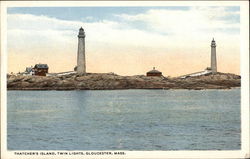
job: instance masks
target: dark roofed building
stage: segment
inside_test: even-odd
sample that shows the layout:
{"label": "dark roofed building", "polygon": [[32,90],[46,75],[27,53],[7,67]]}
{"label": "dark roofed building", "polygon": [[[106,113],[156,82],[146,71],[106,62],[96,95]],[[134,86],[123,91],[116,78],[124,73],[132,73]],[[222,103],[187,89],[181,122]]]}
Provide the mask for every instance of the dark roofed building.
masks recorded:
{"label": "dark roofed building", "polygon": [[34,69],[35,75],[40,76],[46,76],[46,73],[48,73],[48,70],[49,68],[47,64],[36,64],[34,67]]}
{"label": "dark roofed building", "polygon": [[162,76],[162,72],[161,72],[157,70],[156,71],[154,66],[153,69],[154,70],[152,70],[148,72],[147,71],[147,76]]}

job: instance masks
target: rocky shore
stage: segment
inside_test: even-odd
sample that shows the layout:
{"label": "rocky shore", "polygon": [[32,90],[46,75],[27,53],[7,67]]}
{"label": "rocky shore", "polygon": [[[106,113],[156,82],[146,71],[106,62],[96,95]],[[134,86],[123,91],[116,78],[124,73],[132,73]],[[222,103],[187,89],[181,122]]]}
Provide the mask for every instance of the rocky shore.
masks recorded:
{"label": "rocky shore", "polygon": [[225,73],[219,73],[194,77],[189,77],[184,79],[180,78],[153,77],[148,77],[144,75],[126,76],[120,76],[115,74],[101,73],[88,73],[81,76],[74,74],[58,76],[39,76],[7,75],[7,89],[10,90],[103,90],[126,89],[192,89],[196,90],[205,89],[229,89],[233,87],[240,87],[241,83],[241,77],[237,75]]}

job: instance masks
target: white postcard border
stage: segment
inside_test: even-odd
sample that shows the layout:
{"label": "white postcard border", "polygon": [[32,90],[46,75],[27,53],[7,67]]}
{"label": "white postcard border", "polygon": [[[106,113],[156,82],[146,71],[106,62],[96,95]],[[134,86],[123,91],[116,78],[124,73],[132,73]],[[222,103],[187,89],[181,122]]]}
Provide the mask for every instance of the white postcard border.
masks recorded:
{"label": "white postcard border", "polygon": [[[6,1],[1,3],[1,158],[5,159],[10,158],[85,158],[245,158],[250,157],[249,152],[249,78],[249,41],[248,37],[249,33],[249,9],[247,1],[172,1],[80,1],[65,1],[61,2],[57,1]],[[6,84],[7,62],[7,7],[20,7],[57,6],[121,6],[191,6],[196,6],[213,6],[217,5],[222,6],[234,6],[236,5],[241,7],[241,71],[242,82],[241,93],[241,138],[242,144],[241,150],[229,151],[122,151],[124,150],[114,151],[106,150],[109,152],[125,152],[127,155],[55,155],[14,155],[14,152],[36,152],[40,153],[55,152],[81,152],[79,151],[7,151],[7,113]],[[80,151],[85,153],[88,152],[106,152],[106,151]]]}

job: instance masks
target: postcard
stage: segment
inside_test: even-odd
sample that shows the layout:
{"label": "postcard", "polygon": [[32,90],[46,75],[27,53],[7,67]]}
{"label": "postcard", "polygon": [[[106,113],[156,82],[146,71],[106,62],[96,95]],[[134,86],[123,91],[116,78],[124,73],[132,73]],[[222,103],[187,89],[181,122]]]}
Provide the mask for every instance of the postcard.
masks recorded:
{"label": "postcard", "polygon": [[249,29],[249,9],[246,1],[195,2],[189,1],[101,1],[27,2],[23,1],[9,2],[1,2],[1,159],[18,158],[152,158],[249,158]]}

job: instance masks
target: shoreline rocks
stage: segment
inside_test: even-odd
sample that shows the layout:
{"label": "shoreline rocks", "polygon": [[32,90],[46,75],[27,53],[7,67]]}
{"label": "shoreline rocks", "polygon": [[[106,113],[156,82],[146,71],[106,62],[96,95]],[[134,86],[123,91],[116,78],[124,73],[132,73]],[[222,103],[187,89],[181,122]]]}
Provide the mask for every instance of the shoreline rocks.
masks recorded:
{"label": "shoreline rocks", "polygon": [[19,76],[9,75],[7,77],[7,89],[10,90],[105,90],[128,89],[190,89],[194,90],[211,89],[228,89],[241,86],[241,77],[237,75],[226,73],[219,73],[194,77],[189,77],[184,79],[178,78],[154,77],[148,77],[144,75],[126,76],[120,76],[115,74],[103,73],[88,73],[81,76],[75,74],[59,76],[27,76],[17,75]]}

